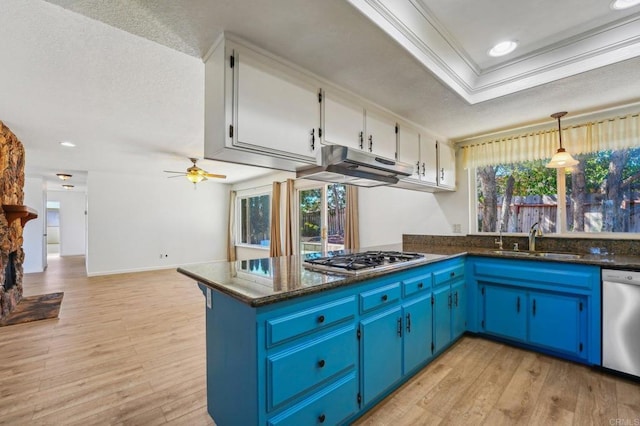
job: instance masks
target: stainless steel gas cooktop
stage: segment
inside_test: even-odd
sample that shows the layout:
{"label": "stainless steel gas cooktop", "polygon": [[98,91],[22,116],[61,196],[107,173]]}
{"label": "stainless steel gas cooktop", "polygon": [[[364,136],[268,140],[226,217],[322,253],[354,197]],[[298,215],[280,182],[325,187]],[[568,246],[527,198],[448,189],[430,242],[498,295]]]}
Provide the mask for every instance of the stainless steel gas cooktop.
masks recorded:
{"label": "stainless steel gas cooktop", "polygon": [[343,251],[331,252],[326,256],[316,253],[305,255],[305,259],[303,264],[305,268],[322,272],[328,272],[353,275],[366,272],[391,270],[407,264],[420,262],[424,260],[425,255],[420,253],[392,251],[369,251],[358,253],[347,253]]}

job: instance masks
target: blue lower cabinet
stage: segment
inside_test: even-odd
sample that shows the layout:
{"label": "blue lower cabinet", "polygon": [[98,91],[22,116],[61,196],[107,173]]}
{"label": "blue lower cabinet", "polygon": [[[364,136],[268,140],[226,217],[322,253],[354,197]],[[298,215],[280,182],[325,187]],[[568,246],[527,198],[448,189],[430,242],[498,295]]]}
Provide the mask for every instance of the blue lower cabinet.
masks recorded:
{"label": "blue lower cabinet", "polygon": [[364,405],[366,405],[387,390],[402,377],[402,319],[400,306],[373,316],[361,321],[361,364],[362,396]]}
{"label": "blue lower cabinet", "polygon": [[527,296],[525,291],[516,288],[487,285],[482,288],[484,295],[484,318],[481,324],[482,331],[497,336],[520,341],[525,341],[527,337],[526,306],[527,302]]}
{"label": "blue lower cabinet", "polygon": [[346,419],[354,415],[358,409],[357,395],[358,391],[358,383],[355,371],[352,372],[313,395],[274,417],[269,420],[267,425],[274,426],[291,426],[314,425],[324,424],[331,425],[335,425],[343,423]]}
{"label": "blue lower cabinet", "polygon": [[452,303],[452,336],[454,340],[461,336],[467,330],[467,300],[466,283],[464,279],[460,279],[451,285]]}
{"label": "blue lower cabinet", "polygon": [[471,299],[476,301],[470,308],[474,329],[483,334],[499,337],[538,351],[592,365],[600,365],[601,335],[600,312],[601,306],[600,269],[594,266],[521,260],[511,260],[488,258],[470,258],[467,269],[472,272],[468,285],[477,290]]}
{"label": "blue lower cabinet", "polygon": [[267,359],[268,407],[269,411],[304,393],[313,387],[317,387],[339,374],[356,368],[358,359],[358,348],[354,324],[324,335],[319,338],[309,340],[303,344],[288,348],[280,352],[270,355]]}
{"label": "blue lower cabinet", "polygon": [[430,294],[426,296],[404,304],[402,308],[404,324],[404,343],[403,350],[404,354],[403,371],[405,375],[410,372],[428,360],[431,356],[432,328],[432,319],[431,298]]}
{"label": "blue lower cabinet", "polygon": [[450,344],[452,339],[451,334],[451,309],[452,299],[449,285],[440,288],[434,289],[433,294],[434,301],[433,308],[433,320],[434,324],[433,331],[433,352],[437,353]]}
{"label": "blue lower cabinet", "polygon": [[584,319],[585,309],[584,311],[585,302],[583,297],[568,296],[539,293],[531,293],[529,304],[529,343],[568,353],[582,358],[585,354],[584,333],[584,327],[586,323]]}

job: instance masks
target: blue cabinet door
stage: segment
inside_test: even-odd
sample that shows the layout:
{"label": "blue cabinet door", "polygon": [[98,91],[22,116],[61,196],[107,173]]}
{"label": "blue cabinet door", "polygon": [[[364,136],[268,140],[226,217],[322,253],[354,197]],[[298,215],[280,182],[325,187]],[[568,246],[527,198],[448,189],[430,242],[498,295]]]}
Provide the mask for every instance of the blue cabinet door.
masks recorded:
{"label": "blue cabinet door", "polygon": [[434,290],[433,295],[434,299],[433,312],[434,331],[433,335],[434,353],[438,352],[448,345],[451,341],[451,306],[452,302],[450,289],[450,285],[446,285]]}
{"label": "blue cabinet door", "polygon": [[403,305],[404,333],[404,374],[409,373],[428,359],[431,355],[432,329],[432,319],[431,298],[429,294],[428,296],[410,302]]}
{"label": "blue cabinet door", "polygon": [[361,321],[362,367],[361,374],[363,390],[363,401],[365,405],[390,388],[392,384],[400,379],[402,375],[402,322],[401,309],[399,306],[393,309],[371,317]]}
{"label": "blue cabinet door", "polygon": [[529,341],[533,344],[579,356],[583,356],[585,352],[580,340],[584,323],[581,319],[584,305],[583,298],[576,296],[570,296],[531,292],[530,296],[529,311]]}
{"label": "blue cabinet door", "polygon": [[484,320],[481,326],[485,332],[511,339],[515,339],[521,341],[525,341],[527,336],[526,331],[526,317],[527,303],[526,292],[521,290],[506,287],[487,285],[484,288]]}
{"label": "blue cabinet door", "polygon": [[460,280],[451,285],[452,303],[452,337],[455,339],[462,335],[466,329],[466,313],[467,309],[466,292],[466,284],[464,280]]}

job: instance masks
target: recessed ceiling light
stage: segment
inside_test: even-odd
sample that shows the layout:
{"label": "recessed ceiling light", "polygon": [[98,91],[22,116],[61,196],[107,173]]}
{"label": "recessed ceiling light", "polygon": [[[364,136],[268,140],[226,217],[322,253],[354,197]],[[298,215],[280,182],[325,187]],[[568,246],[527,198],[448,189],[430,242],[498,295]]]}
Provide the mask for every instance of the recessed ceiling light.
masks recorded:
{"label": "recessed ceiling light", "polygon": [[73,147],[77,146],[73,143],[68,141],[67,141],[60,142],[60,145],[66,147]]}
{"label": "recessed ceiling light", "polygon": [[67,190],[70,190],[74,188],[74,185],[66,184],[65,184],[61,186]]}
{"label": "recessed ceiling light", "polygon": [[620,10],[632,7],[637,5],[640,4],[640,0],[615,0],[610,3],[610,8],[614,10]]}
{"label": "recessed ceiling light", "polygon": [[506,55],[514,51],[517,47],[517,43],[513,41],[505,41],[497,44],[492,48],[490,49],[488,53],[490,56],[497,57]]}

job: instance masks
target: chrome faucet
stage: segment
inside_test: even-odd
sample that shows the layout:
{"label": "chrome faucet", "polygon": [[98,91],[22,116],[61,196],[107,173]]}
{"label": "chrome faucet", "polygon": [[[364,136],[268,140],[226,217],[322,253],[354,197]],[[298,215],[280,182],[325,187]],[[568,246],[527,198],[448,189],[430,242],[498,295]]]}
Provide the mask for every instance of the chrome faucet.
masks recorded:
{"label": "chrome faucet", "polygon": [[495,239],[495,244],[498,245],[499,250],[503,250],[503,245],[502,230],[502,226],[500,226],[499,231],[499,239]]}
{"label": "chrome faucet", "polygon": [[529,251],[531,251],[532,252],[536,250],[536,235],[537,237],[541,237],[543,236],[542,231],[538,222],[535,222],[531,227],[529,233]]}

